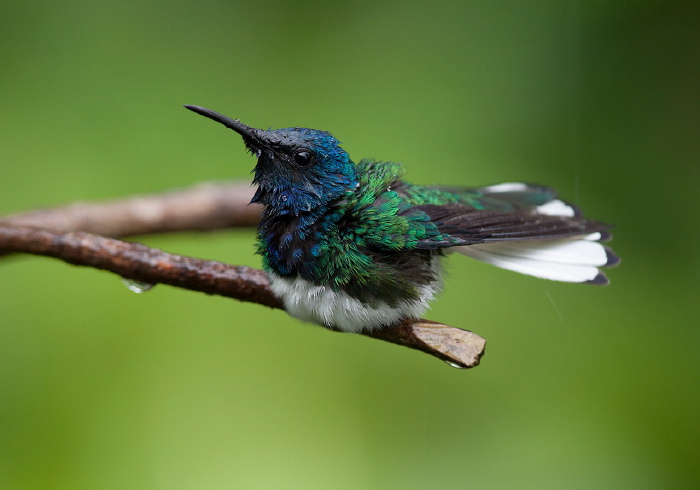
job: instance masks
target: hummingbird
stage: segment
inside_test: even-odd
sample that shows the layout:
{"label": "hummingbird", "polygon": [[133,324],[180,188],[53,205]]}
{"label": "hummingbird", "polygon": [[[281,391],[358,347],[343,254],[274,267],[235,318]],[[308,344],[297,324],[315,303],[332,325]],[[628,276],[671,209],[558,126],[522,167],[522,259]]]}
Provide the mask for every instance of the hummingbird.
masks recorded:
{"label": "hummingbird", "polygon": [[501,268],[549,280],[602,285],[609,281],[600,268],[616,265],[620,259],[603,243],[611,238],[610,225],[585,218],[578,208],[559,199],[556,191],[548,187],[517,182],[465,188],[416,185],[404,180],[401,163],[363,159],[355,163],[333,135],[325,131],[298,127],[262,130],[247,126],[239,121],[200,106],[184,105],[188,109],[224,125],[241,136],[245,146],[257,159],[253,181],[257,188],[251,202],[264,205],[257,232],[257,250],[269,275],[272,292],[283,301],[286,311],[294,317],[337,330],[356,333],[388,328],[406,319],[420,318],[443,286],[441,261],[448,252],[456,252]]}

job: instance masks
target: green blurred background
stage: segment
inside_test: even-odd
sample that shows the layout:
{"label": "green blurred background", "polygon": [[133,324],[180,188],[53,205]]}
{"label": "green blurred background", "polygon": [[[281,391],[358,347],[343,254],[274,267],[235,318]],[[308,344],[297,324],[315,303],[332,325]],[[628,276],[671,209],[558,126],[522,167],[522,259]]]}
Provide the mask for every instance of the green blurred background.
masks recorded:
{"label": "green blurred background", "polygon": [[[607,288],[551,283],[453,257],[447,289],[427,317],[478,332],[490,342],[481,367],[460,372],[426,355],[359,336],[337,334],[298,322],[279,311],[162,286],[142,296],[128,292],[116,276],[43,258],[13,257],[0,262],[0,489],[447,488],[518,489],[676,489],[700,487],[700,379],[698,311],[698,130],[700,126],[700,4],[695,1],[466,1],[398,2],[84,1],[1,2],[0,9],[0,213],[7,213],[79,200],[94,200],[169,189],[213,179],[247,179],[254,163],[236,135],[181,108],[184,103],[204,105],[259,127],[307,126],[333,131],[354,158],[373,157],[405,162],[412,182],[474,185],[519,180],[550,184],[593,217],[617,224],[614,247],[624,260]],[[256,266],[252,229],[227,232],[146,237],[145,242],[172,252]]]}

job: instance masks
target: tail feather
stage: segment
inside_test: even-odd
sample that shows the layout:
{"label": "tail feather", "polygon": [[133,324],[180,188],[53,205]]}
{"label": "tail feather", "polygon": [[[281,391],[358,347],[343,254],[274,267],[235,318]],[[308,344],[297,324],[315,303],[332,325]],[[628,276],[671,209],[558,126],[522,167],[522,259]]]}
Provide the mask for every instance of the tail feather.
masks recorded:
{"label": "tail feather", "polygon": [[604,273],[600,271],[600,267],[610,267],[616,265],[620,259],[607,247],[597,242],[602,238],[600,232],[583,236],[554,239],[485,243],[454,248],[458,252],[483,262],[505,269],[540,278],[566,282],[601,284],[607,284],[608,280]]}
{"label": "tail feather", "polygon": [[[500,241],[457,247],[458,252],[484,262],[506,269],[540,278],[566,282],[573,282],[599,284],[608,284],[608,279],[599,268],[617,265],[619,258],[607,247],[598,242],[610,240],[610,234],[604,230],[584,235],[548,239]],[[503,199],[520,206],[535,205],[535,213],[539,215],[578,218],[582,216],[579,209],[557,198],[556,193],[553,189],[520,183],[504,183],[480,189],[488,196],[498,199]]]}
{"label": "tail feather", "polygon": [[558,198],[555,189],[537,185],[514,182],[509,182],[470,190],[470,198],[476,190],[478,206],[469,202],[453,204],[424,204],[411,207],[411,212],[419,211],[427,215],[442,235],[438,237],[426,237],[418,242],[417,248],[425,249],[446,248],[499,267],[540,278],[569,282],[607,284],[609,280],[599,268],[615,266],[620,260],[610,249],[601,243],[610,240],[609,225],[585,218],[578,208]]}

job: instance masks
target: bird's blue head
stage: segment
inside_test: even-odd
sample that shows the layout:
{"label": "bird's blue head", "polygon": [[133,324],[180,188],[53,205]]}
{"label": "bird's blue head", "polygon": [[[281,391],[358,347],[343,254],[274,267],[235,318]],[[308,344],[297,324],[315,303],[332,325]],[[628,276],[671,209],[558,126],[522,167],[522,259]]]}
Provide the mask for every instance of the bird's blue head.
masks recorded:
{"label": "bird's blue head", "polygon": [[248,150],[259,159],[254,170],[254,183],[258,184],[258,188],[251,202],[260,202],[277,213],[297,215],[322,208],[339,199],[357,187],[358,181],[354,164],[347,153],[339,146],[339,142],[328,132],[305,128],[288,128],[273,130],[265,130],[252,128],[240,122],[199,106],[185,105],[186,108],[220,123],[241,135]]}

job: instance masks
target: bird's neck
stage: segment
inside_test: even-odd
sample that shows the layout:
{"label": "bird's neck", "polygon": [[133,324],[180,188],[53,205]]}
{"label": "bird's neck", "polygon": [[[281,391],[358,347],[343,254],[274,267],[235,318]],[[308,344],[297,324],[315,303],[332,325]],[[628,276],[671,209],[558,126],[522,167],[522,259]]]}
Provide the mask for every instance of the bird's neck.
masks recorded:
{"label": "bird's neck", "polygon": [[341,200],[328,206],[322,206],[309,211],[294,213],[284,210],[280,210],[269,206],[264,209],[258,229],[258,238],[259,252],[262,256],[266,267],[277,274],[283,276],[300,275],[306,279],[313,280],[317,274],[318,256],[320,248],[329,240],[333,239],[339,221],[343,215]]}

